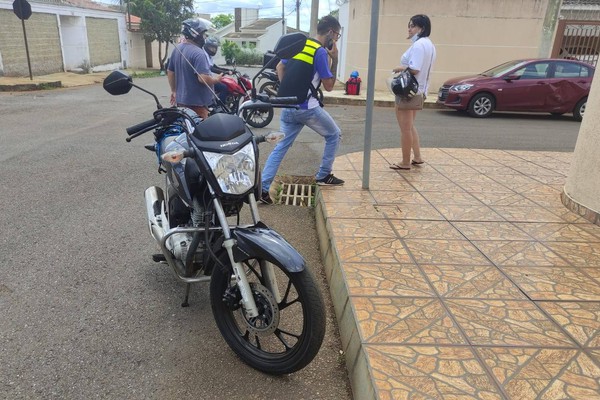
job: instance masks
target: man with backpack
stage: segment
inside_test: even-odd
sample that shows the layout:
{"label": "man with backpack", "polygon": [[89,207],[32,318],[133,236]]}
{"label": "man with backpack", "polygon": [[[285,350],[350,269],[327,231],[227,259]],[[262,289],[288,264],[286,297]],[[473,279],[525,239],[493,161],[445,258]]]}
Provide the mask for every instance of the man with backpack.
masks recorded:
{"label": "man with backpack", "polygon": [[325,147],[320,167],[316,175],[316,184],[321,185],[341,185],[345,182],[332,174],[332,167],[341,137],[341,131],[329,113],[324,110],[316,95],[316,88],[322,84],[326,91],[331,91],[335,85],[338,62],[338,49],[336,43],[340,36],[341,26],[336,18],[328,15],[322,18],[317,25],[317,34],[315,39],[308,38],[302,51],[289,60],[281,60],[276,68],[281,83],[277,96],[296,96],[301,103],[298,109],[282,109],[280,125],[280,130],[285,134],[285,138],[277,144],[269,156],[262,171],[262,191],[260,202],[267,204],[273,204],[269,191],[270,186],[285,155],[304,126],[311,128],[325,139]]}

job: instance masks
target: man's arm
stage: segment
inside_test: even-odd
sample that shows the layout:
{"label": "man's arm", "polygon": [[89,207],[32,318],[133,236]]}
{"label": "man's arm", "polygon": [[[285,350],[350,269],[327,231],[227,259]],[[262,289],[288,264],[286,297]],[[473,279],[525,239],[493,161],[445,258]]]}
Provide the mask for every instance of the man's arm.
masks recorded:
{"label": "man's arm", "polygon": [[167,71],[167,75],[168,81],[171,91],[170,103],[173,107],[176,103],[176,82],[175,75],[174,71],[168,70]]}
{"label": "man's arm", "polygon": [[329,91],[333,90],[336,80],[337,73],[339,52],[337,46],[337,44],[334,40],[332,50],[325,48],[331,60],[331,63],[329,67],[332,75],[333,76],[329,78],[321,79],[322,84],[324,89],[329,92]]}
{"label": "man's arm", "polygon": [[209,85],[213,85],[216,83],[220,82],[222,77],[223,77],[223,74],[216,75],[198,74],[198,78],[200,82]]}
{"label": "man's arm", "polygon": [[277,65],[276,67],[276,71],[278,76],[279,81],[281,82],[283,78],[285,71],[285,65],[284,63],[280,61]]}

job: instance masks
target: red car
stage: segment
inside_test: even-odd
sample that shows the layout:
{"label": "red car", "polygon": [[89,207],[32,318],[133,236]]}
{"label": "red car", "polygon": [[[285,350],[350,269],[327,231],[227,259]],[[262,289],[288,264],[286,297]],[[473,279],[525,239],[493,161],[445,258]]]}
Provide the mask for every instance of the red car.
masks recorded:
{"label": "red car", "polygon": [[580,121],[583,116],[595,68],[590,65],[576,60],[556,59],[528,59],[507,62],[477,75],[454,78],[446,81],[439,91],[437,103],[454,109],[467,111],[472,117],[487,117],[494,111],[548,112],[554,115],[561,115],[565,113],[573,113],[574,119]]}

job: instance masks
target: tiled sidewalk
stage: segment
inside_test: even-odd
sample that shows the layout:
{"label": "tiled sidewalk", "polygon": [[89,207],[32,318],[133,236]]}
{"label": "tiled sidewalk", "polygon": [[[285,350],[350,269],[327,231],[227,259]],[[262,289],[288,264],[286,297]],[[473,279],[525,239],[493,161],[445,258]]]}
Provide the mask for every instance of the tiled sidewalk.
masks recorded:
{"label": "tiled sidewalk", "polygon": [[559,153],[461,149],[425,149],[423,153],[427,163],[410,171],[392,171],[388,165],[399,161],[400,149],[372,151],[370,190],[361,190],[362,152],[338,157],[334,173],[347,181],[343,187],[321,188],[317,201],[317,222],[320,240],[354,394],[356,399],[600,399],[600,228],[567,210],[559,200],[572,153]]}

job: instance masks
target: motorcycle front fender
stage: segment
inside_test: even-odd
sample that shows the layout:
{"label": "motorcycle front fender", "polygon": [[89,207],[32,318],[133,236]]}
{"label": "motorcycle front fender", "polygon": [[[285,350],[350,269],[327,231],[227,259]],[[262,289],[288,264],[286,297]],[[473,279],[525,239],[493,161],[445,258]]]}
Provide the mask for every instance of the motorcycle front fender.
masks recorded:
{"label": "motorcycle front fender", "polygon": [[289,244],[283,237],[273,230],[262,224],[248,228],[236,228],[231,231],[232,238],[236,240],[236,244],[233,248],[233,254],[235,262],[240,262],[252,258],[260,258],[282,267],[290,272],[299,272],[304,270],[305,266],[305,260],[292,245]]}

